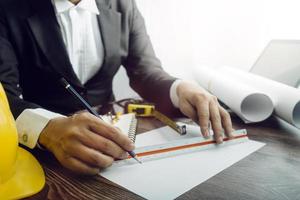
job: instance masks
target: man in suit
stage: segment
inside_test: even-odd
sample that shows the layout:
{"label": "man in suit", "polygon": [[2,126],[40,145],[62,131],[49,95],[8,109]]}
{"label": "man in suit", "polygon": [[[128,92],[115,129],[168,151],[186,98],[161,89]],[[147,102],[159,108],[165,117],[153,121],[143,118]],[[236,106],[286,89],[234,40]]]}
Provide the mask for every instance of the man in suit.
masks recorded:
{"label": "man in suit", "polygon": [[42,146],[53,153],[62,165],[76,172],[86,174],[97,174],[101,168],[105,168],[111,165],[114,159],[121,159],[127,156],[125,152],[134,149],[134,144],[116,128],[87,113],[73,114],[84,109],[57,81],[62,77],[66,78],[92,106],[102,105],[114,99],[112,91],[112,80],[121,65],[124,66],[130,79],[130,86],[146,100],[154,102],[159,110],[166,113],[171,113],[178,110],[199,123],[203,136],[208,136],[209,124],[210,120],[217,143],[222,143],[222,130],[231,137],[232,128],[229,114],[219,105],[216,98],[200,87],[192,83],[174,78],[162,70],[160,62],[156,57],[146,31],[144,21],[138,9],[134,0],[21,0],[0,0],[0,79],[6,91],[13,114],[16,119],[20,143],[32,148],[38,145]]}

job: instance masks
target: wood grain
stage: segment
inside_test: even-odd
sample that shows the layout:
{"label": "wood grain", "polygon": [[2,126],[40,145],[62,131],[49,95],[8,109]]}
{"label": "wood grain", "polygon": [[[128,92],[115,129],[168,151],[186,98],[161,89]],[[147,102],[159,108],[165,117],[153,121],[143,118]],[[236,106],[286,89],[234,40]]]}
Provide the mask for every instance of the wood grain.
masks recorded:
{"label": "wood grain", "polygon": [[[205,182],[201,184],[179,197],[177,199],[252,199],[293,200],[300,199],[300,131],[274,118],[269,120],[259,124],[246,125],[238,119],[233,119],[234,123],[234,128],[238,129],[243,128],[247,128],[250,139],[263,142],[267,144],[265,147],[254,153]],[[144,199],[127,190],[99,176],[89,177],[80,177],[73,174],[60,166],[60,165],[50,153],[39,151],[33,152],[44,168],[47,179],[47,183],[44,189],[38,194],[28,199],[36,200],[41,199],[46,199],[55,200],[60,199],[67,200],[71,199],[78,200],[85,199],[89,200],[104,199]],[[156,120],[141,119],[139,121],[138,131],[143,132],[163,125]],[[205,163],[209,165],[213,165],[213,163]]]}

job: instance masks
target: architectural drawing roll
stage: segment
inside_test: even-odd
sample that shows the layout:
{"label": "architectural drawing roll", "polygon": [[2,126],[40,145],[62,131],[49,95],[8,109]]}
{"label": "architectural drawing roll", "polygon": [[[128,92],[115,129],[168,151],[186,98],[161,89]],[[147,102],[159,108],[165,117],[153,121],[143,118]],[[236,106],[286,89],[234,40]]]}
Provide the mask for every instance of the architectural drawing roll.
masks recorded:
{"label": "architectural drawing roll", "polygon": [[275,115],[300,129],[300,90],[278,82],[265,78],[264,77],[247,72],[237,69],[229,67],[222,67],[218,69],[218,74],[222,74],[223,76],[230,77],[237,82],[241,82],[248,85],[260,90],[269,96],[270,96],[273,101],[275,109]]}
{"label": "architectural drawing roll", "polygon": [[231,76],[222,74],[217,70],[212,69],[207,67],[202,67],[196,69],[194,74],[197,82],[224,103],[242,119],[248,123],[255,122],[259,122],[264,120],[268,118],[272,113],[274,108],[271,98],[262,91],[253,87],[231,78]]}

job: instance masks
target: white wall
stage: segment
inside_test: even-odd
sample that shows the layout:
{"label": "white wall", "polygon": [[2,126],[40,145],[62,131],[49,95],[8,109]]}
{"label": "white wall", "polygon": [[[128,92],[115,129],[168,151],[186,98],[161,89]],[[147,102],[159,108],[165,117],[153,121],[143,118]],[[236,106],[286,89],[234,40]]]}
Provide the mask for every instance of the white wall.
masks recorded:
{"label": "white wall", "polygon": [[[226,65],[233,66],[245,69],[249,69],[270,39],[300,39],[300,0],[250,0],[246,1],[238,0],[136,0],[141,11],[145,18],[148,31],[153,43],[156,53],[161,60],[163,64],[164,69],[173,75],[182,78],[190,78],[188,67],[205,65],[214,66]],[[123,86],[127,80],[122,70],[115,79],[115,90],[119,99],[133,94],[128,88]]]}

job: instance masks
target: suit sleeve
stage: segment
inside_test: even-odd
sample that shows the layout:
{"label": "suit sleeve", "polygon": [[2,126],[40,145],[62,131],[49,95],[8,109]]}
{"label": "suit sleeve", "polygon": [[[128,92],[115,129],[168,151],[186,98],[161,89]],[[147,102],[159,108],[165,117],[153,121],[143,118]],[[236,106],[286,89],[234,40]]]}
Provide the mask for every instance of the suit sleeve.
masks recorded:
{"label": "suit sleeve", "polygon": [[129,51],[128,56],[124,63],[122,63],[126,70],[128,76],[130,80],[130,86],[142,97],[148,101],[154,102],[158,110],[167,114],[172,114],[178,112],[172,104],[170,97],[170,89],[172,84],[177,78],[172,77],[163,70],[161,66],[161,63],[158,59],[155,54],[149,37],[147,33],[143,17],[139,11],[136,4],[134,0],[132,0],[131,20],[130,24],[129,47]]}
{"label": "suit sleeve", "polygon": [[19,80],[18,61],[12,45],[10,39],[7,23],[4,12],[0,6],[0,81],[2,84],[7,95],[11,110],[16,119],[25,109],[30,108],[39,108],[40,106],[30,102],[23,100],[22,95],[22,88],[20,87]]}

